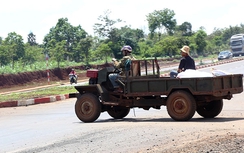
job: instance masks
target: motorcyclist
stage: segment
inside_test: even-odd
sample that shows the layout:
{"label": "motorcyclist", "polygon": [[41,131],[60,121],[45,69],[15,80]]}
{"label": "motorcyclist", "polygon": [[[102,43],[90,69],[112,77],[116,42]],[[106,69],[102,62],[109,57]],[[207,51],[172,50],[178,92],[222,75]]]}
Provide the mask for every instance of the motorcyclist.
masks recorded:
{"label": "motorcyclist", "polygon": [[74,69],[73,68],[69,74],[70,81],[71,80],[73,76],[75,80],[74,79],[75,83],[77,79],[77,75]]}

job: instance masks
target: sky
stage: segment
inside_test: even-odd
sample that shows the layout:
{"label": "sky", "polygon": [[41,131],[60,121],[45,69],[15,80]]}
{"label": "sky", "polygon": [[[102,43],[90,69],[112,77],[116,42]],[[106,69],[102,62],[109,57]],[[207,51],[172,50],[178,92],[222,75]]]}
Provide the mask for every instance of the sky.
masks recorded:
{"label": "sky", "polygon": [[177,24],[178,26],[185,22],[190,22],[192,25],[192,30],[197,31],[200,27],[204,27],[208,35],[216,29],[228,28],[230,26],[239,26],[240,24],[244,24],[243,0],[211,0],[0,0],[0,35],[3,39],[7,37],[8,33],[15,32],[23,37],[25,43],[27,40],[27,35],[32,31],[36,36],[36,40],[38,43],[42,43],[43,39],[52,27],[54,27],[60,18],[68,18],[68,21],[71,25],[76,26],[80,25],[89,35],[94,35],[93,28],[94,24],[99,22],[98,17],[108,10],[111,12],[109,18],[113,20],[120,19],[127,25],[133,28],[141,29],[146,32],[148,31],[146,16],[156,10],[163,10],[167,8],[174,11]]}

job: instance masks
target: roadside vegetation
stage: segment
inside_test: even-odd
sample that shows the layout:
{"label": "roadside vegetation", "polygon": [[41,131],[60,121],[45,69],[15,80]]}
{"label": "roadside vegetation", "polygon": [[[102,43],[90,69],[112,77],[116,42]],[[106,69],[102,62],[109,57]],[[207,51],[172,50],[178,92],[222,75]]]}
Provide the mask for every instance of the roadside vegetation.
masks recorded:
{"label": "roadside vegetation", "polygon": [[[148,14],[146,17],[148,24],[144,26],[148,29],[135,29],[131,28],[130,24],[118,19],[113,20],[109,17],[112,12],[106,10],[103,15],[98,16],[98,22],[94,24],[94,35],[88,34],[82,27],[82,25],[74,26],[69,23],[68,18],[60,18],[54,26],[49,28],[50,29],[45,36],[42,43],[37,43],[35,33],[31,32],[26,36],[22,36],[14,32],[9,32],[7,37],[3,39],[0,35],[0,74],[16,73],[49,69],[60,67],[83,65],[99,64],[103,63],[110,62],[112,57],[119,58],[122,56],[120,50],[123,45],[130,45],[133,49],[133,55],[140,59],[156,57],[159,59],[162,58],[180,58],[179,49],[184,45],[188,45],[191,49],[191,55],[195,58],[205,58],[207,57],[217,55],[220,51],[229,49],[229,39],[233,34],[244,33],[244,25],[242,24],[232,27],[232,26],[221,29],[216,28],[211,34],[207,34],[204,28],[205,24],[196,31],[191,30],[194,25],[192,25],[189,20],[179,24],[175,18],[175,11],[166,8],[162,10],[156,10]],[[23,42],[23,37],[28,37],[27,42]]]}
{"label": "roadside vegetation", "polygon": [[36,98],[51,96],[55,95],[59,95],[73,93],[77,92],[74,87],[75,86],[60,86],[56,87],[49,87],[41,89],[34,90],[30,91],[14,93],[3,95],[0,96],[0,102],[10,101],[23,100],[31,99]]}

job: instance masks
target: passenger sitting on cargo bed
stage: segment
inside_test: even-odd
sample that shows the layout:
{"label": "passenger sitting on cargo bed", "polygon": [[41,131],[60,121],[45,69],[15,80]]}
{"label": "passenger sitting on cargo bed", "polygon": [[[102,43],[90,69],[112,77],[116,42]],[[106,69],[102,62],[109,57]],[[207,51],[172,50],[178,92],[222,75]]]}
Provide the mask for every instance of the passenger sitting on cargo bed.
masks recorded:
{"label": "passenger sitting on cargo bed", "polygon": [[176,78],[178,74],[179,73],[184,71],[188,69],[192,69],[195,70],[196,68],[194,59],[190,56],[190,51],[189,53],[190,49],[189,46],[184,46],[179,50],[181,50],[181,54],[183,58],[181,60],[177,71],[173,70],[170,73],[170,78]]}
{"label": "passenger sitting on cargo bed", "polygon": [[114,88],[118,88],[119,86],[117,82],[116,81],[119,75],[121,76],[125,76],[126,74],[126,72],[130,71],[131,64],[131,60],[136,59],[131,55],[132,51],[132,48],[128,45],[124,46],[123,46],[121,50],[122,54],[123,54],[123,58],[119,61],[113,58],[112,60],[114,65],[116,69],[120,69],[122,71],[118,74],[119,73],[111,73],[109,76],[109,78]]}

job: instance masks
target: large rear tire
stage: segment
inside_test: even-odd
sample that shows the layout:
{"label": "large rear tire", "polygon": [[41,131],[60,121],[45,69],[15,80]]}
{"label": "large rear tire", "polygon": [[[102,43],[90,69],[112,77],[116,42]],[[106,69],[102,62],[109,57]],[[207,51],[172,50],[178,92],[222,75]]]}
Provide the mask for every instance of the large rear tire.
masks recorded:
{"label": "large rear tire", "polygon": [[86,122],[93,122],[100,116],[101,110],[101,103],[99,101],[98,97],[93,94],[89,93],[86,93],[82,95],[77,99],[75,106],[75,112],[77,116],[81,121]]}
{"label": "large rear tire", "polygon": [[181,90],[177,90],[179,91],[175,91],[171,94],[169,96],[167,100],[166,105],[169,116],[173,119],[177,121],[185,121],[189,120],[194,116],[196,109],[196,103],[194,97],[188,92]]}
{"label": "large rear tire", "polygon": [[107,110],[107,111],[109,115],[115,119],[121,119],[125,117],[129,114],[130,110],[130,108],[118,107],[113,107]]}
{"label": "large rear tire", "polygon": [[223,100],[216,100],[205,104],[206,105],[198,106],[197,109],[197,113],[201,116],[205,118],[213,118],[220,114],[221,110],[222,112],[223,104]]}

